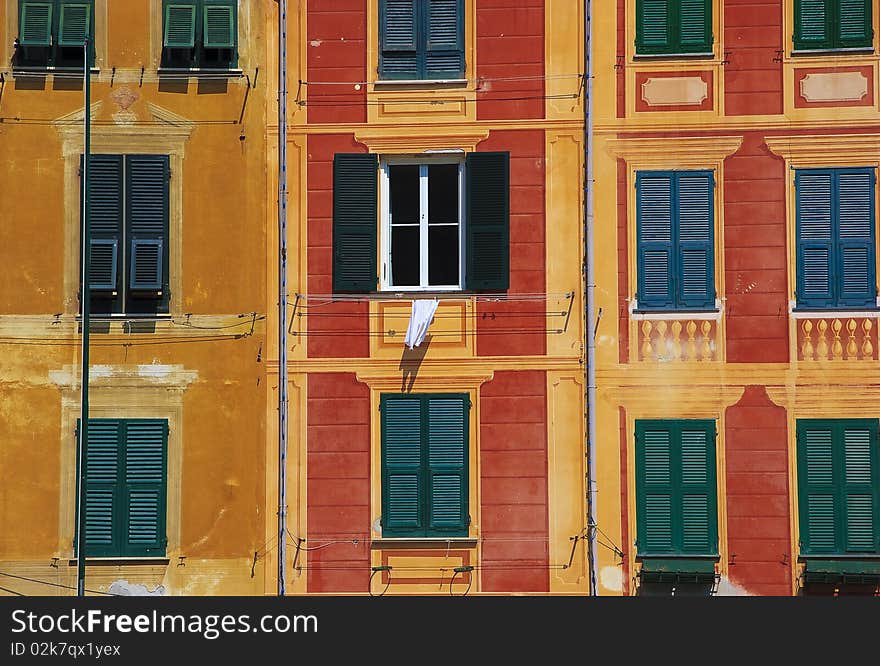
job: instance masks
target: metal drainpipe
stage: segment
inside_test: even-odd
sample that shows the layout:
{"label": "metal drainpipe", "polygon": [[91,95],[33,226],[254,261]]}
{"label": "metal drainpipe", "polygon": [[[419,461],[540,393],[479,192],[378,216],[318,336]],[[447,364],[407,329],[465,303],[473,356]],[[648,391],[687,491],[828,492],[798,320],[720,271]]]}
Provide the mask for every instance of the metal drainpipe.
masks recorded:
{"label": "metal drainpipe", "polygon": [[590,596],[597,596],[597,566],[595,462],[596,436],[595,409],[596,403],[595,356],[595,276],[593,248],[593,145],[592,103],[593,97],[591,0],[585,0],[584,13],[585,46],[584,55],[584,69],[586,97],[584,107],[584,142],[586,147],[584,172],[585,240],[586,288],[586,324],[585,331],[587,354],[587,381],[586,394],[587,430],[586,452],[587,460],[588,550],[590,587]]}

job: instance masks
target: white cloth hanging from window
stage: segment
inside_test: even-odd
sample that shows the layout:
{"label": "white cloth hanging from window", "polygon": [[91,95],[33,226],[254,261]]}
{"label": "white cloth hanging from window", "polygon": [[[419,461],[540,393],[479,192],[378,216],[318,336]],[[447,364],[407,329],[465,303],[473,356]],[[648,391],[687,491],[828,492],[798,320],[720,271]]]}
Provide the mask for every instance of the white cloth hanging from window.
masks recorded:
{"label": "white cloth hanging from window", "polygon": [[438,299],[419,299],[412,302],[411,316],[405,338],[405,344],[411,349],[418,346],[422,343],[439,304]]}

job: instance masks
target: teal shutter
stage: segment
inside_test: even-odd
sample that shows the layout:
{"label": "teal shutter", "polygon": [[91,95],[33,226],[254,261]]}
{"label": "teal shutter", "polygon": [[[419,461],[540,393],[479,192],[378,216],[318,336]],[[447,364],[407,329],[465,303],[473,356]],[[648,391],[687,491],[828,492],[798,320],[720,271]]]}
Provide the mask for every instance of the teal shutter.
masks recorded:
{"label": "teal shutter", "polygon": [[165,25],[163,45],[169,48],[193,48],[195,44],[195,34],[196,8],[194,4],[175,4],[166,4],[165,11]]}
{"label": "teal shutter", "polygon": [[675,174],[676,189],[674,199],[678,213],[676,221],[677,235],[677,253],[676,294],[678,305],[684,308],[712,308],[715,304],[714,273],[714,180],[712,171],[699,172],[680,172]]}
{"label": "teal shutter", "polygon": [[224,4],[206,4],[203,8],[203,47],[208,48],[230,49],[236,47],[236,25],[235,6]]}
{"label": "teal shutter", "polygon": [[77,46],[82,47],[85,42],[85,38],[90,34],[90,18],[91,8],[90,4],[65,3],[60,6],[59,39],[60,46]]}
{"label": "teal shutter", "polygon": [[469,523],[468,514],[468,490],[467,465],[469,432],[468,425],[469,399],[466,394],[458,395],[450,394],[423,397],[423,410],[427,408],[427,454],[428,536],[467,536]]}
{"label": "teal shutter", "polygon": [[424,4],[427,12],[425,63],[424,79],[455,79],[464,77],[465,64],[464,59],[463,0],[430,0]]}
{"label": "teal shutter", "polygon": [[794,9],[794,17],[795,29],[793,38],[795,50],[829,49],[833,47],[832,30],[832,17],[836,0],[795,0]]}
{"label": "teal shutter", "polygon": [[834,175],[831,170],[797,170],[795,179],[796,187],[797,307],[831,307],[834,303],[833,281],[834,245],[833,205]]}
{"label": "teal shutter", "polygon": [[380,28],[379,35],[380,41],[379,74],[382,79],[419,79],[417,32],[416,0],[380,0]]}
{"label": "teal shutter", "polygon": [[838,306],[871,307],[876,306],[875,249],[874,231],[875,223],[875,175],[872,169],[840,169],[836,172],[837,198],[837,236],[838,244],[836,259],[838,297],[837,302]]}
{"label": "teal shutter", "polygon": [[673,49],[673,37],[671,27],[670,5],[673,0],[637,0],[636,7],[636,54],[645,54],[670,53]]}
{"label": "teal shutter", "polygon": [[425,536],[425,523],[423,509],[425,490],[425,472],[422,460],[422,416],[421,401],[418,396],[392,395],[384,394],[380,398],[382,450],[382,534],[387,537],[404,536]]}
{"label": "teal shutter", "polygon": [[375,291],[377,287],[378,157],[374,154],[336,154],[334,158],[333,179],[333,292],[350,292],[361,293]]}
{"label": "teal shutter", "polygon": [[165,290],[167,267],[166,257],[169,204],[168,184],[170,175],[169,158],[165,155],[129,155],[126,160],[127,208],[129,247],[129,288],[134,291],[159,293]]}
{"label": "teal shutter", "polygon": [[467,155],[465,164],[466,186],[466,218],[465,222],[466,244],[466,288],[470,290],[505,290],[509,288],[509,251],[510,237],[509,222],[510,198],[509,152],[475,152]]}
{"label": "teal shutter", "polygon": [[47,47],[52,45],[52,17],[53,3],[43,2],[22,2],[20,7],[19,28],[19,41],[22,46],[32,46]]}
{"label": "teal shutter", "polygon": [[92,155],[89,162],[90,228],[90,247],[91,255],[89,285],[91,292],[104,292],[111,297],[120,287],[119,272],[120,266],[119,255],[123,226],[123,158],[119,155]]}
{"label": "teal shutter", "polygon": [[138,419],[125,421],[124,455],[125,459],[123,485],[125,511],[122,529],[124,554],[130,556],[164,556],[166,544],[167,442],[168,429],[166,420],[149,420]]}
{"label": "teal shutter", "polygon": [[712,20],[711,16],[712,0],[679,0],[678,6],[679,14],[679,52],[684,53],[711,53],[713,41],[712,36]]}
{"label": "teal shutter", "polygon": [[90,557],[112,556],[121,554],[121,532],[118,518],[124,501],[119,482],[119,473],[121,468],[120,451],[121,426],[119,421],[90,419],[88,427],[88,436],[85,461],[85,554]]}
{"label": "teal shutter", "polygon": [[871,47],[873,42],[872,7],[871,0],[838,0],[838,15],[837,19],[838,31],[838,47],[845,48]]}
{"label": "teal shutter", "polygon": [[870,552],[880,552],[880,524],[878,524],[878,450],[878,428],[876,422],[862,423],[853,422],[841,424],[843,465],[845,529],[845,549],[847,553]]}
{"label": "teal shutter", "polygon": [[662,421],[636,421],[637,550],[640,556],[698,556],[717,555],[717,499],[715,465],[715,426],[713,421],[697,420]]}
{"label": "teal shutter", "polygon": [[666,309],[675,307],[675,292],[673,282],[676,271],[673,221],[674,213],[674,175],[670,172],[640,172],[636,174],[637,242],[637,300],[639,309]]}

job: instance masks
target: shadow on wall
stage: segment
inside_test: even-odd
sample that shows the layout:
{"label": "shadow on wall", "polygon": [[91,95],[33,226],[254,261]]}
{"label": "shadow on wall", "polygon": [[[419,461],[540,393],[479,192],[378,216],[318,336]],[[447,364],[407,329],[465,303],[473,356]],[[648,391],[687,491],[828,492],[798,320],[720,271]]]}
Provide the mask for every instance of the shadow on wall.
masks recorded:
{"label": "shadow on wall", "polygon": [[401,392],[406,393],[411,392],[421,364],[424,359],[430,345],[432,339],[432,335],[428,334],[422,344],[417,347],[410,349],[404,345],[403,352],[400,360],[398,369],[402,371],[402,377]]}

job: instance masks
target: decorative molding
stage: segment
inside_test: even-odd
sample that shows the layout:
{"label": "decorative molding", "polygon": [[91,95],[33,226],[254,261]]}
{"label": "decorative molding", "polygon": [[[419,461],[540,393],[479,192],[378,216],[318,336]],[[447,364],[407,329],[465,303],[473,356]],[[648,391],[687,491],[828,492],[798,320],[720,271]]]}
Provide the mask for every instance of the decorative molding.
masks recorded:
{"label": "decorative molding", "polygon": [[367,146],[371,152],[383,154],[398,153],[421,153],[433,150],[457,150],[467,152],[474,152],[478,144],[489,137],[489,129],[463,132],[458,132],[440,129],[435,133],[426,133],[423,126],[419,131],[411,133],[401,132],[401,128],[396,127],[383,130],[369,129],[355,132],[355,140]]}
{"label": "decorative molding", "polygon": [[771,136],[765,137],[765,142],[770,151],[795,164],[803,163],[832,165],[837,164],[853,165],[853,161],[880,163],[880,134],[828,134],[826,135],[803,135]]}
{"label": "decorative molding", "polygon": [[[490,374],[497,371],[538,370],[583,371],[582,359],[576,356],[494,356],[493,357],[425,358],[420,365],[419,373],[427,376],[447,373],[451,376],[461,376],[473,373]],[[399,359],[383,359],[349,358],[312,358],[289,361],[289,369],[291,373],[304,373],[339,372],[341,367],[365,377],[364,381],[368,381],[371,376],[394,376],[399,372],[398,365]],[[267,374],[278,374],[278,358],[265,360]]]}
{"label": "decorative molding", "polygon": [[706,137],[650,137],[609,139],[605,142],[607,151],[613,158],[621,158],[632,164],[670,168],[674,166],[712,166],[736,152],[742,144],[743,136],[710,136]]}
{"label": "decorative molding", "polygon": [[868,94],[868,80],[861,71],[850,71],[848,72],[822,72],[806,74],[800,82],[800,94],[807,101],[813,103],[860,101]]}
{"label": "decorative molding", "polygon": [[[402,383],[407,385],[409,392],[416,388],[418,392],[465,390],[476,390],[484,383],[493,379],[495,372],[491,369],[473,369],[469,371],[447,374],[433,374],[415,365],[413,371],[405,369],[391,371],[387,366],[377,372],[363,371],[355,373],[357,381],[368,385],[371,389],[379,391],[390,391],[401,392]],[[411,379],[409,373],[415,376]]]}
{"label": "decorative molding", "polygon": [[708,98],[708,83],[700,76],[688,76],[686,77],[649,77],[641,85],[642,100],[650,106],[666,106],[699,105]]}
{"label": "decorative molding", "polygon": [[829,387],[820,382],[814,384],[782,385],[769,385],[765,387],[770,400],[774,403],[785,408],[794,419],[801,418],[864,418],[877,416],[876,404],[880,404],[880,385],[867,383],[862,384],[852,383],[843,390],[829,391]]}
{"label": "decorative molding", "polygon": [[655,391],[649,390],[635,391],[631,387],[613,386],[608,387],[602,392],[604,400],[623,407],[636,418],[717,418],[722,411],[740,400],[745,390],[745,386],[713,386],[686,384],[677,385],[667,384],[661,390]]}
{"label": "decorative molding", "polygon": [[[89,387],[121,388],[126,387],[151,387],[182,390],[198,379],[198,371],[185,369],[183,365],[175,364],[144,364],[142,365],[91,365],[89,371]],[[81,383],[81,366],[72,364],[64,366],[61,370],[49,370],[49,381],[65,390],[79,390]]]}

